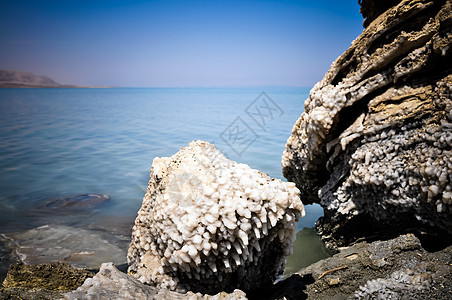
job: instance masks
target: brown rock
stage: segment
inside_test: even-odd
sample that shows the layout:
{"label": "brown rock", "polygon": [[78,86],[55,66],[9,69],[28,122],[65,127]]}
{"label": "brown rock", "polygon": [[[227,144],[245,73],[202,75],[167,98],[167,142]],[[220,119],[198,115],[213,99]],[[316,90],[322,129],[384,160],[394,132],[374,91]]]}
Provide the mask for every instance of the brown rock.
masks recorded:
{"label": "brown rock", "polygon": [[361,7],[360,11],[364,19],[363,24],[364,27],[366,27],[375,19],[381,14],[391,7],[397,5],[402,0],[358,0],[359,3]]}
{"label": "brown rock", "polygon": [[11,265],[2,286],[8,288],[16,287],[39,288],[50,290],[59,290],[68,291],[73,290],[82,285],[86,278],[93,277],[93,273],[84,269],[76,269],[65,263],[54,262],[54,263],[35,265],[27,265],[20,263]]}
{"label": "brown rock", "polygon": [[[316,202],[322,204],[326,216],[318,224],[317,229],[330,247],[346,245],[360,237],[380,236],[414,230],[426,232],[447,242],[452,234],[452,160],[452,100],[452,54],[452,1],[405,0],[390,8],[374,20],[352,44],[350,48],[334,62],[322,81],[316,84],[305,103],[305,111],[295,125],[282,159],[283,174],[290,181],[294,181],[301,192],[303,203]],[[378,1],[366,1],[368,6]]]}

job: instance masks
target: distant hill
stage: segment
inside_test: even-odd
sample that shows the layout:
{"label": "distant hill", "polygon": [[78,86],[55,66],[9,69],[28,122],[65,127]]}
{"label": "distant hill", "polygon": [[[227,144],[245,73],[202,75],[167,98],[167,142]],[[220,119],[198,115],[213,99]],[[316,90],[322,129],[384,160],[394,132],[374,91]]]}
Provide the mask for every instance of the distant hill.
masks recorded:
{"label": "distant hill", "polygon": [[60,84],[48,77],[40,75],[36,75],[32,73],[28,72],[13,71],[7,70],[0,70],[0,86],[5,84],[14,85],[21,85],[46,86],[59,86]]}
{"label": "distant hill", "polygon": [[[28,72],[5,70],[0,70],[0,88],[95,88],[92,86],[61,85],[52,79],[46,76],[38,75]],[[106,88],[104,87],[98,87],[101,88]]]}

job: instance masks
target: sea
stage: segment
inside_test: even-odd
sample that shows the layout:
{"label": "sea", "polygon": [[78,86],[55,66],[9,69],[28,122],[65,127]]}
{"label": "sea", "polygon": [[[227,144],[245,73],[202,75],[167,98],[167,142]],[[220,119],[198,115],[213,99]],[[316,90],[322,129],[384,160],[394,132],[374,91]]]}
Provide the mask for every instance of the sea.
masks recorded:
{"label": "sea", "polygon": [[[61,236],[63,227],[68,233],[76,232],[87,235],[100,228],[108,228],[112,236],[121,234],[127,236],[139,209],[147,187],[152,160],[156,157],[169,157],[194,140],[203,140],[212,143],[230,159],[245,164],[282,180],[281,159],[287,139],[291,135],[292,127],[303,111],[304,101],[308,96],[309,88],[295,87],[251,87],[247,88],[122,88],[0,89],[0,235],[19,245],[26,245],[30,258],[34,250],[39,248],[41,256],[46,254],[38,244],[33,247],[38,228],[59,228]],[[297,223],[298,232],[294,246],[294,254],[287,259],[286,274],[332,254],[324,246],[313,229],[315,222],[324,213],[319,205],[307,205],[306,216]],[[69,206],[59,205],[58,199],[77,199],[77,195],[88,195],[93,194],[108,195],[109,200],[81,209],[73,209]],[[52,238],[53,248],[58,247],[62,239]],[[83,259],[79,257],[78,264],[83,267]],[[122,238],[121,250],[126,243]],[[122,249],[125,258],[127,249]],[[92,227],[103,222],[103,226]]]}

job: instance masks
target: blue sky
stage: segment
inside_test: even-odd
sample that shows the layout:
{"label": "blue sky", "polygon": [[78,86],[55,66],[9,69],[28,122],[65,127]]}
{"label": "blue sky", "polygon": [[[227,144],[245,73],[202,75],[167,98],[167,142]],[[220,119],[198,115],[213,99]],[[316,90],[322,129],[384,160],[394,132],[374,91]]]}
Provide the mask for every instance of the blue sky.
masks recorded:
{"label": "blue sky", "polygon": [[74,84],[126,86],[185,86],[260,86],[264,85],[311,86],[322,78],[333,61],[350,46],[351,42],[362,32],[362,18],[359,12],[358,0],[326,1],[234,1],[189,1],[77,0],[39,1],[5,0],[0,2],[0,69],[27,71],[48,76],[61,83]]}

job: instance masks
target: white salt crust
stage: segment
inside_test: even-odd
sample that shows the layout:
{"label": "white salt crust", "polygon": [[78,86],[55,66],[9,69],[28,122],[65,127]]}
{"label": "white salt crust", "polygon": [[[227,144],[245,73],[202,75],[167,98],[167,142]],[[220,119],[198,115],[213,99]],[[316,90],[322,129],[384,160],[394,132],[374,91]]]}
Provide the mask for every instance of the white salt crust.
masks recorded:
{"label": "white salt crust", "polygon": [[[442,125],[430,125],[424,130],[387,130],[367,138],[361,142],[360,146],[354,151],[347,163],[350,167],[350,174],[339,187],[332,193],[331,187],[337,184],[331,179],[319,192],[322,204],[328,210],[335,210],[342,214],[358,213],[357,205],[360,210],[366,209],[380,220],[389,216],[384,207],[396,207],[398,212],[405,212],[416,207],[415,217],[426,223],[430,223],[423,215],[426,203],[435,204],[437,213],[450,213],[452,201],[452,150],[452,132],[444,128],[450,124],[446,122]],[[369,206],[357,204],[356,200],[373,198],[376,193],[380,195],[378,205]],[[357,191],[361,195],[356,195]]]}
{"label": "white salt crust", "polygon": [[100,268],[99,272],[92,278],[86,279],[82,286],[71,292],[64,294],[65,300],[91,300],[104,299],[127,300],[166,300],[170,299],[199,300],[247,300],[246,295],[243,291],[235,290],[231,293],[222,292],[215,295],[203,295],[199,293],[195,293],[189,292],[185,294],[181,294],[164,289],[160,289],[144,284],[129,276],[121,272],[111,263],[103,263]]}
{"label": "white salt crust", "polygon": [[[257,266],[266,252],[272,251],[276,240],[282,252],[274,257],[273,277],[281,273],[284,267],[285,257],[291,253],[296,231],[296,223],[300,215],[305,216],[304,208],[294,183],[273,179],[267,175],[251,168],[247,165],[228,160],[211,144],[201,141],[194,141],[170,158],[155,158],[152,165],[148,189],[133,227],[132,240],[128,253],[129,273],[142,282],[174,290],[183,291],[187,288],[196,288],[196,283],[221,282],[230,274],[240,269],[240,276],[256,277]],[[184,285],[179,284],[182,277],[185,281]],[[193,282],[187,285],[187,278]]]}

